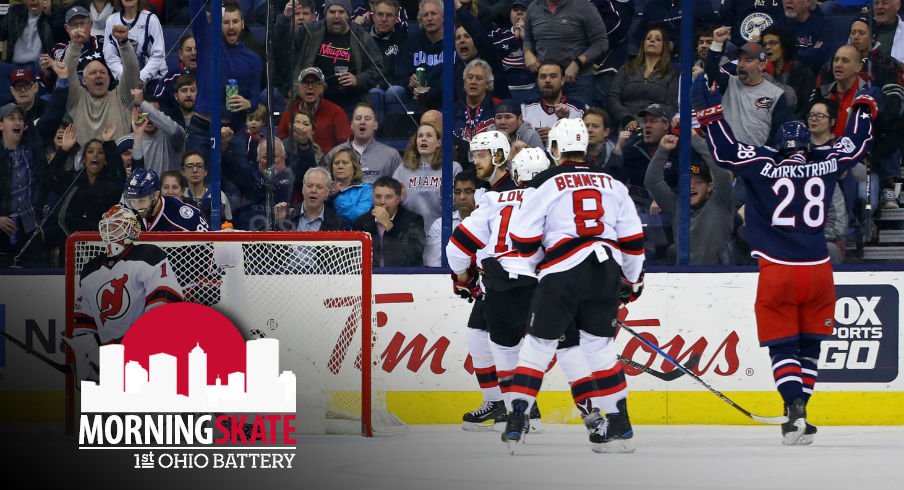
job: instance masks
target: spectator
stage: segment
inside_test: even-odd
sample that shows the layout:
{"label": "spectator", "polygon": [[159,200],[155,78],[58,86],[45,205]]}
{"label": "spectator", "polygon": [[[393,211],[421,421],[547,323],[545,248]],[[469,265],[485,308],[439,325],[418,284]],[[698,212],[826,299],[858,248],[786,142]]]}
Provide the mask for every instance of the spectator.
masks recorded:
{"label": "spectator", "polygon": [[[667,39],[674,40],[680,39],[681,24],[684,19],[681,0],[649,0],[644,5],[640,21],[635,31],[638,38],[633,40],[639,44],[647,42],[643,39],[639,39],[639,34],[648,33],[653,29],[659,29]],[[690,20],[697,24],[705,23],[709,24],[717,21],[717,15],[710,0],[694,0],[694,19]],[[672,46],[669,52],[669,56],[678,54],[680,46]]]}
{"label": "spectator", "polygon": [[[860,74],[861,78],[872,82],[873,86],[881,87],[889,84],[904,85],[904,65],[896,59],[881,53],[880,49],[882,46],[874,44],[874,40],[871,34],[870,21],[868,17],[858,17],[852,21],[850,28],[850,44],[858,50],[861,59],[866,61]],[[823,83],[830,82],[833,78],[831,67],[820,74],[820,78]]]}
{"label": "spectator", "polygon": [[245,124],[245,130],[247,138],[245,142],[245,153],[248,155],[249,161],[254,161],[256,156],[256,152],[258,144],[261,139],[266,137],[265,129],[268,109],[262,104],[247,113]]}
{"label": "spectator", "polygon": [[[623,170],[617,175],[612,175],[627,185],[640,187],[644,186],[645,177],[649,164],[663,137],[671,131],[670,113],[666,112],[665,108],[658,104],[652,104],[637,114],[642,122],[642,126],[638,135],[626,130],[621,131],[613,153],[621,157],[623,164]],[[677,153],[673,153],[665,168],[672,168],[677,161]]]}
{"label": "spectator", "polygon": [[[690,265],[730,265],[732,261],[730,246],[734,221],[734,204],[731,172],[715,165],[704,140],[694,135],[691,140],[697,159],[690,163]],[[668,134],[662,137],[660,144],[651,160],[645,176],[645,186],[650,192],[663,212],[670,216],[673,222],[677,222],[679,209],[679,193],[665,181],[665,166],[676,149],[679,140],[677,136]],[[668,255],[674,259],[677,255],[673,249]],[[680,227],[675,226],[673,230],[677,234]],[[678,244],[678,238],[676,234],[673,242]]]}
{"label": "spectator", "polygon": [[399,53],[408,36],[407,23],[405,25],[406,29],[399,29],[397,21],[401,11],[398,0],[377,0],[372,3],[372,11],[369,17],[372,21],[368,32],[376,44],[382,55],[383,72],[376,85],[370,92],[379,98],[375,107],[378,120],[382,120],[385,104],[386,91],[390,85],[391,81],[395,79],[395,70]]}
{"label": "spectator", "polygon": [[[442,174],[443,166],[441,144],[442,132],[434,126],[428,125],[420,125],[416,134],[412,136],[403,156],[402,165],[396,169],[392,179],[399,181],[402,187],[402,202],[408,210],[423,217],[423,222],[432,224],[438,217],[442,216],[441,203]],[[458,162],[453,161],[451,165],[453,177],[463,169]]]}
{"label": "spectator", "polygon": [[13,69],[18,68],[26,68],[36,72],[39,68],[38,62],[42,54],[48,52],[53,45],[53,34],[50,21],[49,9],[45,10],[46,4],[43,0],[24,0],[22,3],[11,5],[4,18],[0,20],[0,42],[4,43],[1,61],[11,64]]}
{"label": "spectator", "polygon": [[[55,75],[50,64],[51,60],[63,61],[74,31],[79,35],[81,46],[80,59],[103,59],[102,38],[95,37],[90,34],[92,24],[90,14],[87,9],[80,5],[75,5],[68,9],[65,14],[64,30],[66,34],[65,40],[56,43],[47,57],[42,55],[40,59],[42,78],[51,82],[55,82]],[[83,76],[81,70],[84,66],[80,66],[79,77]]]}
{"label": "spectator", "polygon": [[39,119],[43,113],[47,104],[44,99],[38,97],[39,84],[35,80],[32,70],[28,68],[20,68],[14,70],[10,73],[9,82],[10,92],[14,102],[22,108],[25,114],[26,124],[33,125],[35,120]]}
{"label": "spectator", "polygon": [[107,18],[111,16],[114,12],[113,0],[93,0],[88,3],[87,9],[89,10],[90,18],[92,23],[91,28],[91,35],[98,39],[102,45],[105,34]]}
{"label": "spectator", "polygon": [[[494,119],[494,125],[489,127],[488,130],[496,130],[506,134],[512,147],[518,146],[543,148],[543,142],[536,130],[532,127],[530,123],[525,122],[522,116],[521,104],[512,99],[506,99],[496,105],[496,113]],[[517,142],[521,142],[521,144],[516,145]]]}
{"label": "spectator", "polygon": [[397,150],[376,140],[375,134],[379,126],[375,111],[371,106],[365,103],[360,103],[353,112],[351,125],[352,139],[337,146],[325,157],[325,161],[330,161],[334,153],[340,149],[353,148],[359,155],[361,163],[364,181],[372,183],[381,176],[392,176],[401,163],[401,156]]}
{"label": "spectator", "polygon": [[730,28],[731,42],[735,47],[740,46],[748,42],[759,42],[762,31],[772,25],[780,25],[785,22],[784,5],[784,0],[776,1],[722,0],[719,10],[719,18],[722,23]]}
{"label": "spectator", "polygon": [[455,102],[454,110],[455,118],[455,125],[452,132],[467,142],[475,135],[494,123],[495,107],[491,93],[494,87],[494,79],[493,72],[488,63],[478,57],[468,63],[463,72],[463,79],[465,86],[465,99]]}
{"label": "spectator", "polygon": [[168,170],[160,174],[161,186],[161,195],[173,197],[178,199],[184,201],[184,194],[188,187],[187,180],[183,174],[178,170]]}
{"label": "spectator", "polygon": [[901,0],[875,0],[874,5],[875,37],[875,46],[881,54],[887,57],[891,57],[904,64],[904,23],[899,16],[901,9]]}
{"label": "spectator", "polygon": [[[453,230],[466,218],[473,212],[476,206],[475,199],[475,194],[478,188],[483,186],[473,170],[467,170],[459,173],[454,177],[453,198],[454,210],[452,216],[451,230]],[[426,244],[424,250],[424,265],[428,267],[442,267],[442,218],[437,218],[431,225],[426,238]]]}
{"label": "spectator", "polygon": [[352,230],[369,232],[373,240],[373,258],[375,267],[411,266],[419,266],[423,264],[423,252],[425,239],[423,218],[400,204],[402,189],[401,184],[391,177],[380,177],[373,184],[373,208],[370,213],[366,213],[355,220]]}
{"label": "spectator", "polygon": [[[473,164],[467,163],[470,157],[469,142],[465,141],[453,133],[449,136],[453,139],[452,150],[452,154],[455,161],[463,162],[472,169]],[[433,108],[422,113],[418,123],[419,125],[423,125],[427,124],[432,125],[442,131],[443,125],[443,113]]]}
{"label": "spectator", "polygon": [[350,125],[348,117],[343,109],[323,97],[323,92],[326,84],[323,72],[318,67],[310,67],[303,70],[298,76],[298,89],[299,95],[289,106],[280,119],[278,135],[281,139],[288,137],[296,114],[301,107],[314,114],[316,125],[318,129],[314,137],[316,142],[324,152],[328,152],[335,146],[348,140],[351,135]]}
{"label": "spectator", "polygon": [[[856,179],[852,176],[855,172],[851,171],[841,178],[835,187],[831,203],[826,210],[826,223],[825,227],[826,241],[831,264],[837,264],[843,262],[848,226],[849,211],[852,207],[856,193]],[[836,138],[832,132],[838,112],[838,105],[835,101],[820,99],[810,105],[806,119],[808,128],[810,132],[810,142],[813,147],[834,145]],[[858,162],[856,169],[862,170],[863,164]],[[854,192],[844,192],[845,187]]]}
{"label": "spectator", "polygon": [[646,32],[643,43],[636,56],[619,69],[612,86],[608,101],[608,105],[614,119],[619,126],[633,132],[640,128],[640,123],[633,116],[651,104],[660,104],[666,113],[674,114],[677,109],[679,74],[671,68],[672,43],[666,31],[661,28],[655,27]]}
{"label": "spectator", "polygon": [[606,27],[609,46],[608,50],[602,59],[593,65],[594,79],[594,86],[593,99],[587,102],[602,108],[607,108],[608,96],[617,71],[627,62],[629,47],[628,34],[632,28],[635,14],[635,3],[630,1],[612,0],[603,0],[594,2]]}
{"label": "spectator", "polygon": [[307,110],[302,109],[296,114],[291,137],[282,140],[287,151],[287,164],[292,170],[294,175],[305,175],[308,169],[315,167],[324,159],[324,153],[314,140],[316,132],[316,123],[314,117]]}
{"label": "spectator", "polygon": [[622,165],[621,156],[614,154],[615,144],[609,137],[613,129],[612,119],[606,111],[592,106],[585,113],[583,119],[588,132],[588,146],[585,159],[591,169],[605,172],[621,180]]}
{"label": "spectator", "polygon": [[333,154],[329,167],[334,184],[330,194],[330,200],[339,215],[351,223],[364,214],[373,206],[373,188],[371,184],[363,181],[363,174],[360,160],[356,152],[351,149],[342,149]]}
{"label": "spectator", "polygon": [[63,132],[60,148],[49,164],[53,175],[50,185],[53,192],[61,197],[60,213],[64,233],[68,235],[77,231],[96,231],[101,216],[112,206],[120,201],[126,177],[124,168],[115,143],[112,139],[115,129],[109,124],[100,137],[104,140],[92,139],[83,148],[80,161],[84,163],[84,172],[66,168],[77,148],[75,125],[69,125]]}
{"label": "spectator", "polygon": [[731,75],[719,68],[724,44],[729,38],[729,29],[723,26],[714,31],[714,39],[707,56],[705,71],[707,78],[711,81],[718,81],[719,90],[724,94],[723,107],[726,120],[734,130],[734,134],[739,141],[749,145],[762,146],[771,140],[771,136],[782,123],[790,119],[791,106],[787,103],[784,89],[763,78],[766,64],[766,53],[762,46],[756,43],[748,42],[740,47],[737,68],[737,76]]}
{"label": "spectator", "polygon": [[796,56],[797,47],[795,38],[791,31],[783,27],[774,25],[765,29],[762,33],[762,38],[767,60],[765,71],[778,83],[791,87],[795,96],[796,104],[793,109],[794,117],[802,119],[805,115],[808,107],[808,98],[815,85],[815,76],[813,71],[807,66],[797,61]]}
{"label": "spectator", "polygon": [[[421,28],[410,32],[407,41],[402,45],[395,70],[395,84],[388,89],[386,96],[386,113],[403,113],[415,110],[414,96],[418,96],[418,104],[425,109],[439,109],[441,105],[442,76],[444,23],[443,0],[419,0],[418,17]],[[426,86],[421,87],[418,83],[418,78],[415,72],[416,68],[424,68]]]}
{"label": "spectator", "polygon": [[[274,162],[269,164],[267,152],[267,138],[259,142],[257,150],[257,165],[249,164],[245,158],[236,159],[234,152],[224,152],[224,170],[230,173],[233,181],[242,193],[237,199],[238,205],[233,213],[235,220],[235,229],[259,231],[272,229],[269,220],[268,203],[289,202],[293,193],[295,177],[292,171],[286,164],[286,153],[282,140],[274,139]],[[224,141],[232,137],[231,129],[224,128]]]}
{"label": "spectator", "polygon": [[[474,17],[468,9],[458,9],[458,19],[471,36],[482,43],[485,37],[488,48],[492,50],[494,60],[499,60],[498,68],[493,62],[494,74],[504,74],[497,81],[503,80],[507,83],[511,98],[520,103],[530,96],[535,85],[536,76],[525,66],[522,43],[524,28],[524,19],[530,0],[512,0],[508,15],[508,23],[503,27],[487,31]],[[504,5],[506,1],[499,4]]]}
{"label": "spectator", "polygon": [[[213,203],[210,189],[206,182],[208,173],[206,161],[199,150],[189,150],[183,155],[182,164],[182,173],[186,180],[186,184],[182,199],[198,208],[206,221],[210,222],[210,216]],[[230,203],[225,193],[221,191],[220,199],[222,218],[227,221],[233,221]]]}
{"label": "spectator", "polygon": [[175,98],[175,108],[171,110],[167,111],[167,115],[177,123],[183,130],[187,131],[191,119],[194,114],[195,104],[198,92],[197,84],[194,76],[189,74],[179,76],[174,82]]}
{"label": "spectator", "polygon": [[126,173],[126,178],[131,177],[132,169],[132,153],[134,141],[133,134],[129,134],[116,139],[117,151],[123,161],[123,165]]}
{"label": "spectator", "polygon": [[454,91],[455,100],[462,100],[464,94],[458,83],[460,73],[463,79],[465,67],[473,60],[479,58],[487,63],[496,82],[491,90],[494,97],[501,99],[511,97],[505,71],[499,55],[491,42],[486,30],[472,13],[473,0],[459,0],[456,10],[456,20],[459,25],[455,31],[455,49],[457,54],[453,77],[455,82]]}
{"label": "spectator", "polygon": [[[208,33],[210,27],[207,17],[203,15],[203,0],[190,0],[190,11],[192,15],[192,31],[197,47],[197,52],[202,54],[196,75],[197,86],[202,87],[195,102],[195,113],[190,120],[186,147],[192,149],[201,149],[207,159],[209,146],[212,104],[220,104],[224,118],[228,119],[231,130],[236,133],[243,129],[247,111],[258,106],[261,89],[261,77],[264,71],[263,62],[260,56],[243,42],[242,37],[244,23],[239,6],[232,0],[224,0],[221,26],[220,73],[212,73],[211,57],[204,54],[211,52]],[[236,80],[239,94],[232,96],[227,102],[225,94],[225,82],[231,79]],[[213,77],[222,81],[224,86],[223,93],[211,93],[208,89]]]}
{"label": "spectator", "polygon": [[863,68],[863,63],[856,48],[850,45],[845,45],[838,48],[833,58],[832,67],[834,81],[823,84],[816,88],[811,96],[811,100],[828,99],[836,101],[839,105],[839,109],[833,131],[836,137],[841,137],[844,133],[847,121],[848,110],[857,91],[866,86],[866,82],[859,75]]}
{"label": "spectator", "polygon": [[136,107],[132,113],[132,124],[135,134],[135,144],[133,148],[133,160],[143,160],[146,168],[154,170],[161,175],[168,170],[178,169],[185,146],[186,134],[182,127],[177,124],[170,118],[160,111],[160,104],[154,97],[146,101],[143,89],[133,89],[132,94]]}
{"label": "spectator", "polygon": [[563,71],[566,91],[578,99],[586,101],[593,97],[593,75],[592,65],[602,59],[609,49],[605,26],[596,8],[588,2],[560,0],[550,0],[546,3],[532,2],[527,9],[523,39],[524,60],[528,70],[537,71],[540,67],[541,61],[556,58],[567,60],[567,65]]}
{"label": "spectator", "polygon": [[713,40],[713,27],[709,23],[698,28],[696,35],[696,46],[697,58],[694,63],[694,68],[703,69],[708,52]]}
{"label": "spectator", "polygon": [[577,98],[570,98],[564,91],[566,77],[563,65],[553,60],[548,60],[541,63],[537,71],[537,87],[541,97],[526,100],[522,105],[522,113],[524,120],[536,130],[545,145],[549,130],[560,118],[582,118],[584,112],[588,106],[584,101]]}
{"label": "spectator", "polygon": [[275,213],[277,229],[284,231],[342,231],[351,229],[348,221],[338,214],[331,204],[326,202],[333,183],[328,171],[320,167],[312,167],[306,171],[303,178],[302,193],[303,198],[300,205],[292,210],[286,202],[278,203],[275,208]]}
{"label": "spectator", "polygon": [[797,59],[802,63],[808,66],[815,73],[819,71],[821,66],[825,63],[828,57],[828,53],[832,53],[837,45],[833,46],[832,37],[832,30],[826,28],[829,23],[818,4],[811,8],[811,0],[784,0],[785,24],[793,33],[797,41]]}
{"label": "spectator", "polygon": [[[279,93],[288,97],[292,90],[293,71],[295,67],[296,45],[292,39],[294,30],[303,29],[308,22],[315,22],[320,17],[316,14],[314,0],[298,0],[293,4],[292,0],[288,0],[284,5],[282,14],[277,16],[273,32],[280,45],[290,47],[285,50],[280,50],[274,53],[274,65],[275,84]],[[321,6],[323,2],[318,2]]]}
{"label": "spectator", "polygon": [[123,64],[117,42],[112,36],[113,26],[122,25],[128,27],[128,37],[138,61],[140,69],[139,79],[145,83],[152,79],[164,77],[167,73],[166,52],[163,30],[159,19],[156,15],[146,9],[147,0],[113,0],[118,11],[107,18],[104,38],[103,49],[104,57],[113,76],[116,80],[120,80],[123,75]]}
{"label": "spectator", "polygon": [[198,65],[197,60],[198,53],[196,43],[192,33],[187,33],[180,38],[179,42],[178,57],[175,64],[168,66],[167,71],[170,76],[174,74],[177,76],[185,74],[195,74]]}

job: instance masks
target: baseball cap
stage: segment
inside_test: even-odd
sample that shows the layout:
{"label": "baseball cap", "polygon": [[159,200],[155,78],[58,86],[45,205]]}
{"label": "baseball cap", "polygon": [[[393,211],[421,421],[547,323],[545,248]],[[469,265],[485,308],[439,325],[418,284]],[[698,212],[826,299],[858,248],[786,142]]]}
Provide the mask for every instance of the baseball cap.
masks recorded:
{"label": "baseball cap", "polygon": [[134,138],[132,135],[126,135],[119,138],[116,142],[117,149],[120,154],[133,148]]}
{"label": "baseball cap", "polygon": [[496,114],[505,113],[510,113],[518,116],[522,115],[521,108],[520,104],[509,98],[510,99],[505,99],[496,105]]}
{"label": "baseball cap", "polygon": [[18,82],[22,82],[33,83],[35,80],[31,69],[25,68],[18,68],[20,69],[13,70],[10,75],[10,84],[12,85]]}
{"label": "baseball cap", "polygon": [[72,7],[66,12],[65,19],[65,23],[70,23],[74,19],[81,16],[90,17],[88,10],[82,6],[78,5],[73,7]]}
{"label": "baseball cap", "polygon": [[24,111],[18,104],[14,103],[8,103],[0,108],[0,120],[4,119],[9,116],[15,111],[19,111],[24,118]]}
{"label": "baseball cap", "polygon": [[298,83],[301,83],[306,77],[311,76],[316,76],[321,83],[325,83],[325,77],[323,73],[320,68],[314,67],[308,67],[301,71],[298,77]]}
{"label": "baseball cap", "polygon": [[511,4],[511,8],[517,5],[520,6],[524,7],[525,9],[528,7],[532,0],[513,0]]}
{"label": "baseball cap", "polygon": [[700,161],[696,162],[692,162],[689,168],[691,176],[697,176],[708,182],[712,182],[712,177],[708,167],[704,162]]}
{"label": "baseball cap", "polygon": [[657,103],[653,103],[655,104],[651,104],[637,114],[639,117],[643,117],[647,115],[651,115],[669,120],[669,116],[666,112],[664,107]]}
{"label": "baseball cap", "polygon": [[752,58],[758,59],[761,61],[766,61],[766,54],[763,47],[759,44],[754,42],[748,42],[740,47],[739,55],[744,54]]}

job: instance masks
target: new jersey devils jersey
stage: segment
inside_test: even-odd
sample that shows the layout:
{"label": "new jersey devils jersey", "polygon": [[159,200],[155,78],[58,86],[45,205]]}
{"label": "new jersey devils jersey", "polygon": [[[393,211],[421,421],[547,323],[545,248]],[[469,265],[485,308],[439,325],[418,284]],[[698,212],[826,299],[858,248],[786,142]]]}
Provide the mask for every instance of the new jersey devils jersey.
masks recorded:
{"label": "new jersey devils jersey", "polygon": [[737,141],[725,119],[717,118],[706,123],[708,143],[716,163],[734,172],[744,180],[746,192],[745,218],[752,256],[778,263],[793,265],[819,264],[829,260],[824,231],[826,212],[839,176],[865,156],[872,137],[872,123],[868,107],[862,104],[854,107],[849,118],[845,135],[830,146],[814,147],[805,158],[801,153],[784,158],[773,148],[747,145]]}
{"label": "new jersey devils jersey", "polygon": [[142,227],[147,231],[169,232],[176,231],[208,231],[208,223],[204,219],[199,209],[176,198],[168,196],[161,196],[161,209],[157,216],[142,219]]}
{"label": "new jersey devils jersey", "polygon": [[564,162],[558,166],[546,170],[531,180],[531,186],[536,188],[535,192],[525,194],[518,212],[513,214],[509,227],[513,245],[520,253],[531,253],[542,245],[545,249],[545,257],[540,264],[540,279],[547,273],[569,270],[594,252],[602,258],[611,257],[621,266],[623,275],[632,282],[637,280],[643,268],[644,256],[642,224],[626,186],[605,173],[591,170],[584,163]]}
{"label": "new jersey devils jersey", "polygon": [[163,250],[153,245],[139,244],[127,248],[119,257],[111,258],[102,254],[89,261],[81,271],[78,296],[75,303],[75,320],[74,335],[97,333],[102,343],[118,340],[123,336],[134,321],[145,312],[159,305],[182,301],[182,289]]}
{"label": "new jersey devils jersey", "polygon": [[477,200],[477,208],[454,230],[446,249],[450,268],[454,271],[465,271],[468,267],[473,256],[479,266],[485,258],[496,257],[505,270],[512,274],[536,277],[536,268],[543,256],[542,251],[538,250],[523,255],[514,250],[508,230],[512,215],[516,213],[525,194],[536,191],[530,188],[517,188],[507,190],[483,192]]}

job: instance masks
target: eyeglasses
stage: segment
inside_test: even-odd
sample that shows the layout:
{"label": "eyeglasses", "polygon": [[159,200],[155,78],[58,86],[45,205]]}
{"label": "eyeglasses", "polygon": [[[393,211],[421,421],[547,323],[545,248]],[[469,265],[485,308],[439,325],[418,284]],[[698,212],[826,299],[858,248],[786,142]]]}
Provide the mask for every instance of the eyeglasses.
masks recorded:
{"label": "eyeglasses", "polygon": [[12,86],[13,90],[17,91],[18,92],[25,92],[31,89],[34,85],[34,83],[26,82],[22,83],[18,83]]}
{"label": "eyeglasses", "polygon": [[183,165],[183,168],[187,170],[199,170],[204,168],[204,164],[198,163],[188,163]]}
{"label": "eyeglasses", "polygon": [[826,114],[818,113],[811,113],[807,114],[807,119],[810,120],[821,120],[829,118],[830,117]]}
{"label": "eyeglasses", "polygon": [[775,46],[780,44],[780,42],[775,40],[769,40],[771,41],[766,41],[762,44],[767,47]]}

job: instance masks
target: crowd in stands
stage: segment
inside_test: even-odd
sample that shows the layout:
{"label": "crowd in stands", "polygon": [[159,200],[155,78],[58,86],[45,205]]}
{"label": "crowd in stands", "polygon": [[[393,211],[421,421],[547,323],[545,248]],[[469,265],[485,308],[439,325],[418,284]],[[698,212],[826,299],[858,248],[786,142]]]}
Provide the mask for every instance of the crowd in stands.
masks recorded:
{"label": "crowd in stands", "polygon": [[[102,213],[121,200],[123,186],[135,168],[153,170],[159,177],[162,195],[176,197],[209,219],[214,201],[208,176],[212,150],[221,152],[220,217],[239,230],[364,230],[374,235],[375,266],[441,266],[442,172],[447,167],[454,179],[452,226],[471,213],[483,182],[475,176],[467,142],[481,131],[499,130],[509,137],[514,153],[528,147],[546,148],[548,130],[561,118],[582,118],[590,136],[587,162],[627,184],[647,226],[647,252],[650,263],[675,264],[680,203],[678,146],[690,144],[690,264],[750,265],[744,222],[744,189],[729,172],[717,168],[696,132],[689,142],[679,141],[680,34],[682,21],[694,22],[693,76],[704,76],[722,92],[725,116],[741,142],[769,146],[782,121],[804,119],[816,144],[831,145],[842,135],[853,94],[868,85],[882,92],[872,155],[839,182],[825,233],[836,263],[855,261],[854,250],[878,212],[898,208],[904,123],[904,22],[900,16],[901,0],[696,0],[693,19],[683,19],[680,0],[454,0],[455,32],[444,33],[444,0],[223,0],[222,27],[210,25],[206,0],[12,0],[0,21],[0,134],[0,266],[59,267],[66,235],[96,228]],[[272,17],[271,92],[267,86],[264,39],[269,6]],[[209,29],[220,32],[220,73],[211,67]],[[452,93],[443,92],[443,62],[454,62]],[[236,81],[235,92],[211,93],[211,81]],[[453,127],[443,129],[443,99],[451,96]],[[443,60],[443,38],[454,35],[455,58]],[[214,149],[209,140],[210,127],[220,127],[222,144]],[[453,144],[453,162],[441,158],[445,138]],[[221,120],[211,120],[218,105]]]}

